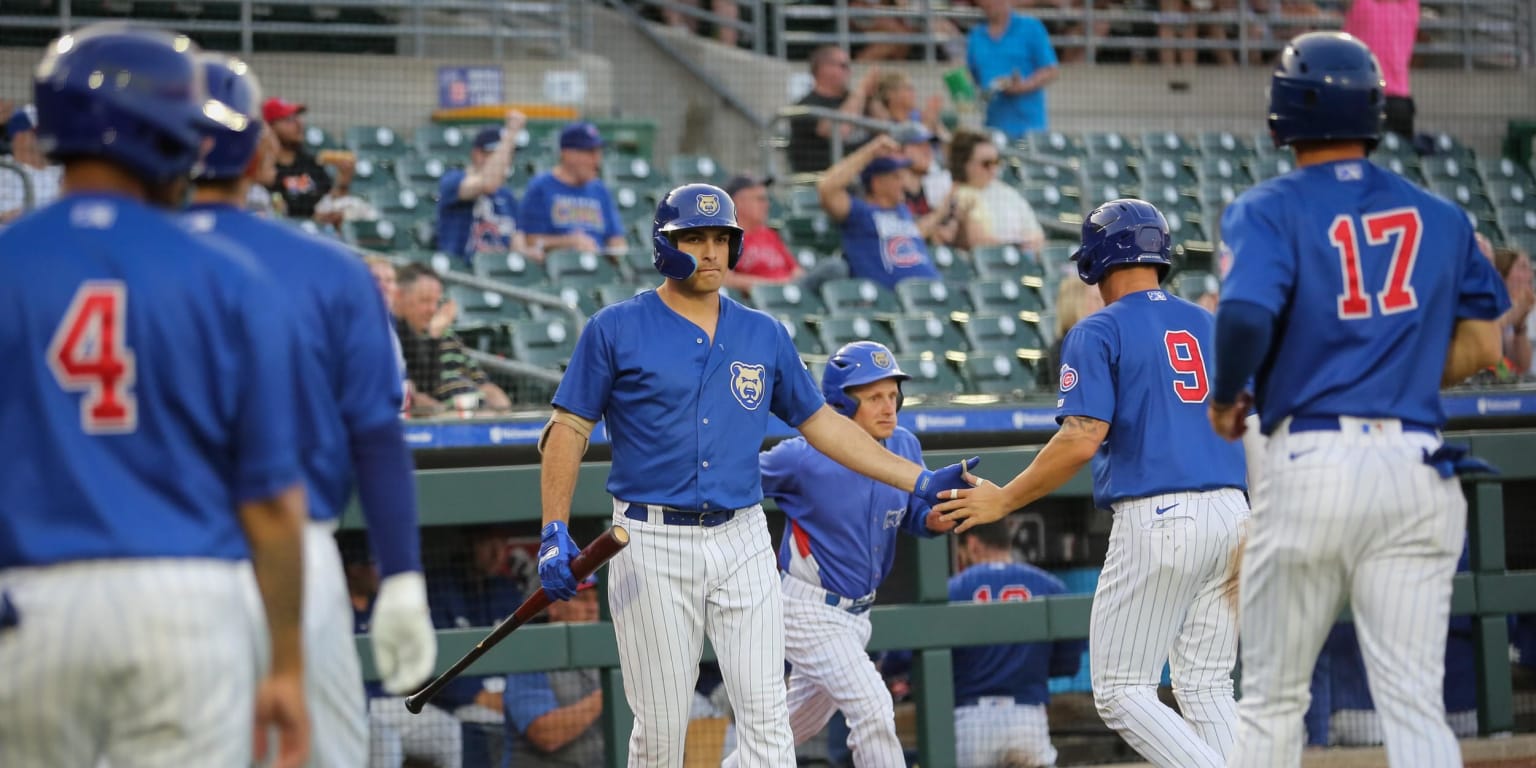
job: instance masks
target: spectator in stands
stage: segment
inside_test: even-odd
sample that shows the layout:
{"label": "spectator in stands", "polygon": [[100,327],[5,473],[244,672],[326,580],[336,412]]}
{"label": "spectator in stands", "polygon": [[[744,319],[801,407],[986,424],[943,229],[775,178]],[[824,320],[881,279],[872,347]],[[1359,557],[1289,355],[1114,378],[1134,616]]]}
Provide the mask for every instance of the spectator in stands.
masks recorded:
{"label": "spectator in stands", "polygon": [[398,296],[395,307],[396,327],[408,375],[413,385],[412,411],[418,415],[435,415],[447,410],[449,405],[461,412],[482,410],[492,413],[510,410],[510,399],[466,353],[463,345],[451,329],[457,313],[457,304],[452,300],[442,302],[443,286],[440,278],[428,265],[408,264],[397,272]]}
{"label": "spectator in stands", "polygon": [[1414,136],[1415,106],[1411,91],[1410,64],[1420,19],[1420,0],[1343,0],[1344,10],[1343,30],[1364,42],[1377,58],[1385,83],[1385,129],[1411,141]]}
{"label": "spectator in stands", "polygon": [[[505,727],[510,765],[519,768],[586,768],[603,763],[604,741],[600,720],[603,704],[601,681],[598,669],[574,669],[514,674],[506,676],[504,693]],[[548,624],[589,624],[598,621],[596,578],[590,576],[577,586],[577,595],[569,601],[552,602],[548,609]]]}
{"label": "spectator in stands", "polygon": [[1536,304],[1536,287],[1533,283],[1533,272],[1530,258],[1518,249],[1506,247],[1493,248],[1493,263],[1503,278],[1512,303],[1511,309],[1498,321],[1502,331],[1504,361],[1498,367],[1495,378],[1502,383],[1518,381],[1531,369],[1533,353],[1532,345],[1527,329],[1527,322]]}
{"label": "spectator in stands", "polygon": [[[459,721],[435,703],[428,703],[419,714],[413,715],[404,707],[404,697],[389,696],[378,682],[367,684],[370,744],[369,768],[402,768],[406,759],[440,768],[460,768],[462,764],[462,730]],[[379,576],[377,566],[355,548],[343,547],[347,585],[354,612],[355,634],[368,633],[373,602],[378,592]]]}
{"label": "spectator in stands", "polygon": [[[1158,24],[1157,36],[1165,44],[1159,51],[1159,61],[1164,66],[1171,66],[1177,63],[1184,66],[1196,66],[1201,52],[1195,41],[1200,37],[1216,41],[1225,41],[1231,36],[1227,26],[1220,24],[1200,24],[1190,20],[1189,15],[1236,11],[1236,0],[1158,0],[1157,7],[1165,21]],[[1232,50],[1212,50],[1212,56],[1217,64],[1224,66],[1234,66],[1238,60]],[[1255,32],[1259,32],[1259,25],[1254,25]],[[1177,45],[1174,41],[1183,41],[1182,45]],[[1264,0],[1250,0],[1255,3]]]}
{"label": "spectator in stands", "polygon": [[521,112],[510,110],[501,128],[485,128],[476,135],[471,146],[468,168],[448,170],[441,178],[437,209],[437,251],[459,256],[471,267],[475,255],[483,253],[505,255],[510,251],[529,252],[524,237],[516,227],[517,202],[512,191],[506,184],[515,150],[515,139],[527,121]]}
{"label": "spectator in stands", "polygon": [[[1046,708],[1049,701],[1048,678],[1077,675],[1087,644],[1085,640],[1068,640],[1046,643],[961,647],[953,650],[955,708],[956,764],[959,768],[989,768],[1000,765],[1055,766],[1057,754],[1050,742]],[[1032,565],[1015,562],[1010,529],[1005,520],[967,530],[958,536],[958,560],[962,570],[948,581],[950,602],[997,602],[1024,601],[1067,592],[1061,580]]]}
{"label": "spectator in stands", "polygon": [[1087,285],[1077,278],[1075,268],[1068,279],[1061,279],[1058,287],[1055,305],[1056,312],[1055,333],[1047,352],[1047,364],[1045,371],[1047,375],[1054,376],[1061,364],[1061,347],[1067,332],[1083,318],[1104,307],[1102,296],[1096,288]]}
{"label": "spectator in stands", "polygon": [[[308,106],[273,97],[263,103],[263,118],[276,135],[280,145],[277,161],[276,179],[270,189],[281,197],[285,214],[291,218],[312,219],[319,223],[337,226],[346,218],[344,211],[336,204],[348,195],[355,168],[355,157],[349,152],[329,152],[318,158],[309,153],[304,144],[304,126],[300,117]],[[336,167],[337,175],[334,182],[326,168],[327,164]]]}
{"label": "spectator in stands", "polygon": [[566,126],[559,135],[559,160],[554,169],[536,176],[528,185],[518,212],[518,219],[528,237],[530,246],[538,252],[567,249],[590,253],[606,252],[612,255],[622,255],[626,249],[623,223],[615,200],[600,178],[604,142],[595,125],[582,122]]}
{"label": "spectator in stands", "polygon": [[[850,89],[851,62],[847,53],[837,46],[826,45],[816,48],[810,55],[809,66],[813,81],[812,90],[798,101],[797,105],[836,110],[846,115],[857,117],[863,115],[879,74],[878,69],[871,67],[855,88]],[[830,137],[835,129],[840,134],[845,157],[869,139],[868,132],[849,124],[811,117],[802,117],[791,120],[787,153],[790,169],[796,173],[818,173],[828,168],[833,163]]]}
{"label": "spectator in stands", "polygon": [[773,179],[762,179],[748,175],[738,175],[729,180],[722,189],[733,198],[738,224],[744,230],[741,254],[734,269],[726,272],[724,285],[733,290],[739,290],[749,294],[753,286],[761,284],[784,284],[798,280],[804,271],[775,230],[768,226],[769,203],[768,188]]}
{"label": "spectator in stands", "polygon": [[1045,89],[1059,74],[1056,55],[1043,25],[1038,19],[1013,11],[1011,0],[977,0],[986,21],[973,27],[968,36],[967,65],[972,77],[987,97],[985,126],[1002,131],[1011,140],[1017,140],[1029,133],[1048,129]]}
{"label": "spectator in stands", "polygon": [[910,171],[904,175],[904,192],[906,205],[918,222],[919,229],[928,244],[953,244],[959,229],[958,211],[949,196],[951,181],[949,174],[933,161],[938,144],[937,140],[922,124],[913,122],[905,124],[891,134],[901,146],[901,156],[910,163]]}
{"label": "spectator in stands", "polygon": [[[849,0],[850,10],[865,11],[859,14],[850,14],[850,27],[857,33],[897,36],[920,37],[926,32],[923,20],[903,17],[889,11],[910,10],[911,6],[906,0]],[[855,57],[858,61],[903,61],[909,58],[914,48],[914,42],[895,40],[863,43]],[[960,31],[948,18],[932,17],[932,31],[942,49],[951,60],[958,60],[963,54]]]}
{"label": "spectator in stands", "polygon": [[957,209],[961,224],[956,243],[965,248],[1005,244],[1015,245],[1038,254],[1045,241],[1044,231],[1029,203],[1014,189],[999,179],[1000,151],[987,134],[971,129],[956,131],[949,148],[949,164],[955,180],[951,198]]}
{"label": "spectator in stands", "polygon": [[[1021,7],[1042,8],[1049,8],[1081,15],[1085,4],[1084,0],[1022,0],[1016,4]],[[1107,19],[1108,15],[1100,12],[1111,10],[1116,6],[1107,0],[1091,0],[1097,16],[1093,26],[1094,36],[1102,40],[1110,35],[1111,23]],[[1060,21],[1054,23],[1047,21],[1045,25],[1050,36],[1081,37],[1084,33],[1084,25],[1077,21]],[[1059,53],[1059,58],[1062,63],[1074,63],[1086,61],[1087,46],[1062,47]],[[1134,7],[1130,3],[1126,3],[1122,5]]]}
{"label": "spectator in stands", "polygon": [[[7,122],[6,128],[11,145],[10,160],[19,166],[32,193],[32,208],[40,208],[58,197],[63,166],[48,163],[37,141],[35,109],[29,104],[16,109]],[[0,226],[19,217],[27,211],[23,176],[8,168],[0,170]]]}
{"label": "spectator in stands", "polygon": [[868,116],[877,119],[895,122],[916,122],[941,141],[947,141],[948,133],[942,121],[943,97],[936,93],[931,95],[923,106],[919,108],[916,86],[905,72],[894,71],[881,73],[875,83],[873,96],[866,108]]}
{"label": "spectator in stands", "polygon": [[[899,155],[900,145],[892,137],[882,134],[829,168],[818,183],[818,191],[824,210],[841,226],[843,254],[852,277],[870,279],[891,289],[902,280],[912,278],[941,279],[930,257],[918,225],[905,203],[906,180],[911,162]],[[853,198],[847,191],[855,177],[860,180],[868,199]]]}
{"label": "spectator in stands", "polygon": [[[693,16],[678,10],[670,5],[664,5],[659,8],[663,22],[670,26],[689,30],[694,33],[699,32],[699,20]],[[710,7],[714,14],[724,21],[733,22],[738,20],[740,14],[737,0],[710,0]],[[739,31],[734,27],[723,23],[715,25],[715,39],[722,44],[735,47],[739,40]],[[701,5],[700,0],[673,0],[673,5],[684,5],[696,8]]]}
{"label": "spectator in stands", "polygon": [[379,289],[387,309],[394,314],[399,293],[396,268],[388,259],[377,255],[368,255],[364,259]]}

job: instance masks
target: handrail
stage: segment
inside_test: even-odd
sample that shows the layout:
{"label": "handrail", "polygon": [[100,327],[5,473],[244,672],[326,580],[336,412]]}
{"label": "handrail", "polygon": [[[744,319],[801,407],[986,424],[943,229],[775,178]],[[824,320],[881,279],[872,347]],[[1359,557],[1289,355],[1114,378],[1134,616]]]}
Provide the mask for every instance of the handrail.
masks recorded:
{"label": "handrail", "polygon": [[554,384],[560,384],[564,374],[546,368],[465,347],[462,351],[471,359],[478,363],[482,368],[510,375],[535,379]]}
{"label": "handrail", "polygon": [[[802,105],[789,105],[778,109],[766,127],[772,127],[790,120],[805,117],[820,119],[826,119],[835,123],[845,123],[877,133],[894,131],[904,123],[880,119],[859,115],[850,115],[830,108]],[[832,163],[835,163],[843,157],[843,138],[840,131],[832,131],[830,137]],[[771,144],[766,147],[765,158],[765,166],[769,171],[769,175],[777,175],[777,159]]]}
{"label": "handrail", "polygon": [[21,178],[23,194],[23,203],[22,208],[24,212],[32,210],[36,204],[36,198],[31,177],[22,166],[10,160],[0,158],[0,168],[13,172]]}

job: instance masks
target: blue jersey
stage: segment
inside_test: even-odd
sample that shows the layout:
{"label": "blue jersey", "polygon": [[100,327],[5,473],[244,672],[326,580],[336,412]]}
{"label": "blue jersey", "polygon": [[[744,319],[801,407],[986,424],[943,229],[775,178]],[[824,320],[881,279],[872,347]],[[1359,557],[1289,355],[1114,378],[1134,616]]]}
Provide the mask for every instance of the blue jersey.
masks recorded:
{"label": "blue jersey", "polygon": [[212,232],[250,249],[285,290],[289,308],[299,333],[296,409],[303,427],[300,438],[311,519],[332,520],[343,512],[353,492],[353,471],[349,437],[397,420],[403,395],[397,350],[388,313],[376,285],[363,262],[341,246],[306,234],[299,230],[245,213],[229,205],[195,206],[184,215],[184,224],[193,232]]}
{"label": "blue jersey", "polygon": [[797,428],[825,403],[783,326],[773,317],[722,297],[713,344],[700,328],[666,306],[656,291],[648,291],[604,308],[590,319],[577,342],[569,365],[553,399],[554,405],[591,420],[605,419],[612,448],[612,464],[606,487],[616,499],[702,511],[744,508],[760,502],[763,494],[757,456],[769,425],[770,414]]}
{"label": "blue jersey", "polygon": [[[1025,80],[1039,70],[1057,66],[1057,58],[1044,25],[1037,19],[1015,12],[1001,39],[993,40],[984,21],[973,26],[968,35],[967,66],[973,78],[982,88],[986,88],[999,78],[1007,78],[1015,74]],[[1047,130],[1045,88],[1022,95],[995,95],[987,104],[985,125],[1006,132],[1010,139],[1018,139],[1028,132]]]}
{"label": "blue jersey", "polygon": [[1246,468],[1241,446],[1221,439],[1209,427],[1206,404],[1210,389],[1209,357],[1213,351],[1213,318],[1205,309],[1160,290],[1129,293],[1107,307],[1084,318],[1069,331],[1062,346],[1057,420],[1079,415],[1110,423],[1108,436],[1092,460],[1095,506],[1106,510],[1117,500],[1169,493],[1245,487]]}
{"label": "blue jersey", "polygon": [[[791,548],[798,549],[800,557],[812,557],[818,565],[822,589],[855,600],[874,592],[892,569],[897,531],[904,530],[913,535],[932,536],[925,525],[929,506],[915,495],[865,477],[839,464],[811,446],[802,436],[783,441],[759,457],[764,495],[775,500],[791,522],[780,546],[779,563],[781,570],[790,570]],[[899,426],[883,444],[892,452],[922,466],[922,450],[915,435]]]}
{"label": "blue jersey", "polygon": [[1473,228],[1460,208],[1365,160],[1346,160],[1302,168],[1249,189],[1225,210],[1221,231],[1233,263],[1222,289],[1221,302],[1247,302],[1262,307],[1278,318],[1269,352],[1256,375],[1256,395],[1264,433],[1271,433],[1288,415],[1396,418],[1437,427],[1445,422],[1438,389],[1446,355],[1457,319],[1494,320],[1509,306],[1501,278],[1476,247]]}
{"label": "blue jersey", "polygon": [[[1020,704],[1045,704],[1049,701],[1048,678],[1077,675],[1086,646],[1086,640],[1064,640],[1048,643],[956,647],[953,652],[954,695],[957,706],[972,704],[980,697],[1012,697]],[[1066,586],[1053,575],[1026,563],[978,563],[950,578],[948,586],[950,602],[979,602],[1020,601],[1066,593]]]}
{"label": "blue jersey", "polygon": [[469,200],[460,199],[458,191],[467,173],[461,169],[455,169],[446,173],[441,180],[437,214],[437,247],[439,251],[462,256],[469,260],[477,253],[506,254],[511,248],[512,238],[516,231],[517,202],[511,190],[504,185],[489,195],[481,195]]}
{"label": "blue jersey", "polygon": [[584,232],[601,244],[608,238],[624,237],[623,223],[615,201],[602,181],[595,179],[579,187],[568,186],[548,171],[531,180],[525,190],[517,218],[524,231],[532,234],[557,235]]}
{"label": "blue jersey", "polygon": [[105,195],[72,195],[30,215],[0,233],[0,357],[9,366],[0,379],[0,433],[6,436],[7,456],[0,464],[0,568],[102,558],[202,557],[235,560],[249,556],[236,508],[244,502],[268,499],[301,480],[294,410],[294,334],[276,286],[246,252],[231,244],[186,233],[165,213],[129,199]]}
{"label": "blue jersey", "polygon": [[842,248],[852,277],[870,279],[892,290],[899,281],[912,278],[941,279],[929,255],[922,235],[908,207],[903,203],[891,208],[876,207],[864,200],[853,197],[848,216],[842,226]]}

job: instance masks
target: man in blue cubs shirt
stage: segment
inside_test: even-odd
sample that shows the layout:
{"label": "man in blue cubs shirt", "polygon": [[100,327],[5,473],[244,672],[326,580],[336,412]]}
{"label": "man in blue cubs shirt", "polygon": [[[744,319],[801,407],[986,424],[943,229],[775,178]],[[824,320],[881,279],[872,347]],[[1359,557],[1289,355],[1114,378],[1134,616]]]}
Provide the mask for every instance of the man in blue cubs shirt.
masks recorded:
{"label": "man in blue cubs shirt", "polygon": [[616,203],[601,178],[602,151],[604,143],[596,127],[589,123],[574,123],[563,129],[559,136],[560,155],[556,167],[533,178],[525,190],[517,217],[529,240],[529,245],[538,252],[568,249],[591,253],[622,253],[626,247],[624,228]]}
{"label": "man in blue cubs shirt", "polygon": [[653,227],[654,264],[666,280],[660,288],[603,308],[584,327],[553,403],[555,412],[541,439],[543,517],[539,570],[542,586],[554,600],[569,600],[576,592],[569,561],[578,552],[566,526],[579,468],[591,430],[599,419],[605,420],[613,457],[606,487],[613,498],[614,522],[630,531],[630,543],[612,561],[609,597],[628,703],[636,715],[628,753],[634,765],[679,766],[705,634],[713,643],[736,716],[740,759],[747,765],[793,768],[795,759],[783,680],[784,634],[781,587],[760,502],[764,494],[758,452],[773,415],[801,432],[809,444],[841,465],[934,503],[940,489],[961,486],[962,463],[933,472],[884,448],[857,424],[827,406],[782,325],[772,317],[719,295],[724,272],[739,260],[743,235],[730,196],[714,185],[690,184],[673,190],[659,203]]}
{"label": "man in blue cubs shirt", "polygon": [[246,122],[237,130],[223,128],[207,132],[213,144],[197,170],[191,203],[182,220],[190,231],[215,234],[246,247],[289,292],[282,306],[299,328],[299,394],[293,404],[305,429],[298,435],[311,519],[305,539],[305,609],[306,687],[316,730],[312,766],[357,766],[367,761],[368,737],[366,707],[346,582],[334,534],[356,480],[363,512],[382,578],[370,625],[372,642],[386,691],[397,694],[412,690],[430,674],[435,661],[435,644],[420,561],[413,465],[404,442],[399,414],[403,395],[398,353],[381,296],[363,262],[338,245],[242,210],[249,188],[271,164],[272,136],[259,119],[260,85],[244,61],[207,53],[199,56],[210,95]]}
{"label": "man in blue cubs shirt", "polygon": [[[0,766],[189,765],[246,768],[265,749],[270,728],[281,734],[276,765],[296,767],[309,752],[301,626],[304,500],[295,401],[295,332],[273,282],[243,248],[186,232],[163,209],[180,202],[211,120],[241,121],[208,100],[189,39],[146,27],[100,23],[54,40],[34,73],[38,137],[51,161],[64,164],[63,197],[0,232],[0,352],[8,367],[0,379],[0,429],[8,444],[0,475]],[[265,608],[267,638],[259,638],[262,615],[250,588],[252,571]]]}
{"label": "man in blue cubs shirt", "polygon": [[[1229,577],[1250,511],[1245,497],[1245,462],[1242,448],[1210,434],[1204,425],[1213,331],[1209,312],[1158,288],[1169,269],[1170,240],[1166,220],[1153,205],[1133,198],[1107,202],[1092,211],[1082,226],[1082,246],[1073,256],[1081,280],[1098,287],[1106,307],[1078,322],[1063,343],[1057,418],[1062,426],[1028,468],[1002,489],[991,485],[957,493],[965,500],[939,506],[949,519],[966,520],[959,529],[999,519],[1057,489],[1092,460],[1095,506],[1115,513],[1108,552],[1092,605],[1090,651],[1093,692],[1100,716],[1149,762],[1168,768],[1221,767],[1236,735],[1232,677],[1237,651],[1235,588]],[[1156,694],[1166,659],[1181,712],[1162,706]]]}
{"label": "man in blue cubs shirt", "polygon": [[1217,433],[1232,440],[1241,435],[1251,397],[1242,389],[1254,379],[1261,428],[1268,438],[1253,528],[1241,569],[1243,700],[1233,766],[1294,766],[1300,763],[1309,672],[1345,598],[1351,604],[1382,719],[1388,763],[1459,766],[1460,754],[1440,699],[1453,572],[1465,535],[1466,504],[1456,473],[1487,467],[1458,447],[1442,445],[1439,430],[1446,420],[1438,392],[1500,359],[1499,316],[1510,306],[1503,282],[1476,247],[1473,228],[1460,208],[1365,160],[1381,134],[1384,99],[1380,68],[1365,44],[1344,33],[1311,33],[1295,38],[1282,53],[1271,78],[1269,120],[1276,145],[1293,147],[1298,169],[1249,189],[1225,210],[1221,229],[1232,263],[1216,316],[1219,352],[1208,416]]}
{"label": "man in blue cubs shirt", "polygon": [[503,127],[482,129],[473,140],[468,168],[449,170],[441,177],[437,210],[438,251],[459,256],[472,265],[474,256],[481,253],[504,255],[513,250],[522,251],[527,249],[516,223],[517,203],[511,189],[505,185],[514,156],[516,139],[527,119],[517,110],[509,110]]}
{"label": "man in blue cubs shirt", "polygon": [[[906,204],[905,180],[911,162],[900,155],[901,145],[889,136],[881,135],[842,159],[825,172],[817,187],[823,208],[842,229],[843,254],[852,277],[870,279],[890,289],[904,279],[916,278],[939,279],[940,275],[930,258],[921,230]],[[847,189],[856,177],[867,194],[867,199],[853,198]]]}
{"label": "man in blue cubs shirt", "polygon": [[[1057,754],[1050,741],[1046,706],[1049,700],[1048,678],[1077,675],[1087,643],[1081,640],[1064,640],[1050,643],[958,647],[953,652],[957,768],[991,768],[998,765],[1054,766]],[[961,571],[948,581],[950,602],[995,602],[1024,601],[1067,592],[1062,581],[1041,569],[1014,560],[1009,525],[1002,521],[969,529],[957,536]]]}
{"label": "man in blue cubs shirt", "polygon": [[[819,734],[834,712],[841,709],[850,730],[848,741],[856,766],[904,766],[904,754],[895,729],[892,696],[865,649],[872,630],[867,613],[893,562],[898,532],[928,537],[944,531],[927,503],[912,494],[863,476],[833,461],[800,437],[784,441],[760,456],[764,496],[774,498],[790,521],[778,551],[784,604],[785,659],[792,665],[788,695],[789,719],[797,744]],[[921,465],[923,452],[914,434],[896,424],[902,400],[900,382],[908,379],[888,349],[874,341],[846,344],[829,359],[820,389],[828,404],[897,455]],[[734,753],[724,761],[725,768],[738,765]]]}

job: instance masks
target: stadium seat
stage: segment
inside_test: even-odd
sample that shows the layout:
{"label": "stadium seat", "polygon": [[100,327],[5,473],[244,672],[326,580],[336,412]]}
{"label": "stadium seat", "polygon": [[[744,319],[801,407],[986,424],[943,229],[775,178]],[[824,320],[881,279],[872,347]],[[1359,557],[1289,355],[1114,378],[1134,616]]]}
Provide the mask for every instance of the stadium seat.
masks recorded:
{"label": "stadium seat", "polygon": [[1202,155],[1206,157],[1227,157],[1231,159],[1240,160],[1253,153],[1253,145],[1247,138],[1228,131],[1209,131],[1201,134],[1198,141]]}
{"label": "stadium seat", "polygon": [[309,125],[305,127],[303,138],[304,144],[310,153],[315,154],[324,149],[338,149],[343,147],[342,142],[333,135],[318,126]]}
{"label": "stadium seat", "polygon": [[1167,156],[1153,156],[1145,159],[1143,163],[1140,176],[1143,184],[1154,182],[1186,186],[1193,186],[1197,184],[1195,173],[1178,158]]}
{"label": "stadium seat", "polygon": [[547,274],[542,264],[517,253],[497,254],[475,254],[472,267],[476,275],[489,279],[502,281],[525,288],[537,289],[547,283]]}
{"label": "stadium seat", "polygon": [[648,287],[642,287],[627,283],[615,283],[598,286],[592,291],[599,307],[605,307],[631,298],[648,289]]}
{"label": "stadium seat", "polygon": [[1111,159],[1116,161],[1123,165],[1127,159],[1139,155],[1140,151],[1135,142],[1128,137],[1118,132],[1112,131],[1087,132],[1085,139],[1088,155],[1096,160]]}
{"label": "stadium seat", "polygon": [[1262,156],[1252,159],[1249,168],[1254,178],[1260,181],[1289,173],[1295,168],[1294,160],[1288,155],[1275,154],[1266,157]]}
{"label": "stadium seat", "polygon": [[718,184],[724,181],[724,172],[713,158],[707,156],[691,155],[677,155],[672,158],[669,167],[671,178],[679,185],[700,182]]}
{"label": "stadium seat", "polygon": [[783,233],[786,237],[788,245],[794,248],[809,247],[820,253],[829,253],[841,247],[841,235],[838,228],[823,211],[818,210],[803,214],[793,214],[785,218]]}
{"label": "stadium seat", "polygon": [[358,153],[360,157],[393,158],[408,153],[412,146],[389,127],[370,125],[354,125],[346,128],[346,145]]}
{"label": "stadium seat", "polygon": [[1018,159],[1016,167],[1018,174],[1022,182],[1028,184],[1064,184],[1071,183],[1077,175],[1074,170],[1058,164],[1030,160],[1026,158]]}
{"label": "stadium seat", "polygon": [[814,293],[805,290],[799,285],[791,283],[782,285],[762,284],[753,287],[751,293],[751,305],[760,310],[776,315],[798,317],[822,313],[825,308],[820,298]]}
{"label": "stadium seat", "polygon": [[974,267],[968,257],[946,245],[935,245],[930,247],[930,257],[944,279],[948,282],[963,282],[971,280],[975,275]]}
{"label": "stadium seat", "polygon": [[569,360],[577,335],[566,320],[559,318],[542,318],[544,319],[514,321],[511,325],[511,347],[514,359],[546,367],[564,367]]}
{"label": "stadium seat", "polygon": [[642,182],[650,183],[658,180],[658,175],[648,159],[643,157],[628,157],[605,161],[604,170],[609,176],[609,182],[630,183]]}
{"label": "stadium seat", "polygon": [[983,280],[972,283],[970,287],[971,304],[977,314],[1011,314],[1027,322],[1038,322],[1045,305],[1040,295],[1036,290],[1020,285],[1016,280]]}
{"label": "stadium seat", "polygon": [[362,220],[343,222],[343,235],[345,240],[367,250],[386,251],[402,250],[409,247],[409,233],[397,227],[395,223],[388,219]]}
{"label": "stadium seat", "polygon": [[426,251],[436,250],[436,221],[430,217],[423,217],[413,221],[411,227],[411,240],[415,248]]}
{"label": "stadium seat", "polygon": [[1023,322],[1011,314],[979,314],[971,317],[965,324],[965,336],[972,350],[979,353],[988,352],[1004,352],[1016,355],[1021,359],[1039,359],[1043,357],[1046,345],[1037,324]]}
{"label": "stadium seat", "polygon": [[1473,149],[1449,133],[1442,132],[1435,135],[1433,141],[1433,149],[1436,155],[1453,157],[1467,164],[1476,164],[1476,155]]}
{"label": "stadium seat", "polygon": [[1490,200],[1477,187],[1453,179],[1432,182],[1430,190],[1456,203],[1469,213],[1479,218],[1492,218],[1494,214],[1494,207]]}
{"label": "stadium seat", "polygon": [[442,176],[450,169],[450,164],[440,157],[429,155],[413,155],[400,158],[395,164],[396,175],[399,183],[419,189],[427,189],[436,195]]}
{"label": "stadium seat", "polygon": [[1150,157],[1168,157],[1177,161],[1188,156],[1199,154],[1198,148],[1192,145],[1179,133],[1171,131],[1148,131],[1143,133],[1141,140],[1142,149],[1145,156]]}
{"label": "stadium seat", "polygon": [[554,295],[564,304],[575,309],[584,315],[590,316],[600,309],[596,299],[595,290],[596,286],[580,284],[557,284],[545,289]]}
{"label": "stadium seat", "polygon": [[1252,183],[1252,178],[1238,158],[1224,155],[1210,155],[1201,159],[1199,167],[1201,181],[1206,184],[1217,182],[1239,185],[1247,185]]}
{"label": "stadium seat", "polygon": [[1478,187],[1482,187],[1482,180],[1475,166],[1464,162],[1463,159],[1451,156],[1429,156],[1421,159],[1420,164],[1424,177],[1432,182],[1452,181]]}
{"label": "stadium seat", "polygon": [[420,195],[415,189],[388,186],[370,190],[367,196],[368,201],[383,215],[388,217],[413,216],[432,212],[432,208],[424,203]]}
{"label": "stadium seat", "polygon": [[1511,158],[1501,157],[1502,158],[1484,160],[1481,164],[1482,175],[1485,181],[1502,180],[1527,184],[1536,184],[1536,180],[1530,170],[1521,165]]}
{"label": "stadium seat", "polygon": [[545,263],[551,284],[558,288],[574,286],[586,291],[599,285],[620,282],[620,272],[609,258],[601,254],[562,250],[547,253]]}
{"label": "stadium seat", "polygon": [[622,218],[627,222],[642,222],[648,225],[654,221],[655,208],[650,202],[644,189],[627,183],[620,183],[611,188],[612,195]]}
{"label": "stadium seat", "polygon": [[876,341],[890,348],[897,347],[894,337],[884,324],[862,314],[823,317],[817,323],[817,329],[821,344],[828,354],[832,354],[847,343],[864,340]]}
{"label": "stadium seat", "polygon": [[359,157],[355,164],[352,183],[350,191],[356,194],[363,195],[379,189],[397,187],[398,183],[392,165],[374,157]]}
{"label": "stadium seat", "polygon": [[1137,177],[1124,163],[1120,158],[1112,157],[1097,157],[1085,161],[1082,167],[1089,187],[1110,184],[1129,186],[1137,184]]}
{"label": "stadium seat", "polygon": [[473,138],[482,126],[443,125],[431,123],[417,127],[414,133],[417,152],[424,156],[443,156],[456,159],[460,162],[467,160]]}
{"label": "stadium seat", "polygon": [[807,184],[788,185],[783,193],[785,203],[790,213],[799,214],[815,213],[822,210],[819,193],[815,186]]}
{"label": "stadium seat", "polygon": [[1079,225],[1082,220],[1082,208],[1080,199],[1067,195],[1056,185],[1024,186],[1019,190],[1042,222],[1055,221]]}
{"label": "stadium seat", "polygon": [[459,322],[471,325],[495,324],[511,320],[524,319],[529,317],[527,306],[521,302],[513,300],[497,292],[480,290],[460,285],[448,285],[447,295],[459,306]]}
{"label": "stadium seat", "polygon": [[947,284],[941,280],[911,279],[898,283],[896,287],[896,295],[904,311],[910,315],[932,314],[946,319],[956,312],[966,312],[970,310],[969,302],[965,294],[951,291]]}
{"label": "stadium seat", "polygon": [[1224,182],[1217,182],[1203,185],[1199,191],[1202,203],[1208,207],[1223,207],[1235,200],[1246,187]]}
{"label": "stadium seat", "polygon": [[1032,368],[1025,365],[1019,360],[1007,354],[975,355],[968,357],[963,366],[969,392],[998,397],[1019,398],[1039,390],[1040,386]]}
{"label": "stadium seat", "polygon": [[1168,281],[1168,288],[1170,292],[1189,301],[1194,302],[1207,293],[1219,294],[1219,281],[1215,275],[1203,270],[1182,270]]}
{"label": "stadium seat", "polygon": [[814,356],[828,354],[821,346],[818,337],[810,331],[801,317],[789,315],[775,315],[786,330],[795,345],[798,352],[803,356]]}
{"label": "stadium seat", "polygon": [[941,357],[950,351],[967,352],[971,348],[956,326],[945,315],[903,315],[892,321],[893,336],[896,342],[895,349],[903,353],[932,352]]}
{"label": "stadium seat", "polygon": [[1536,182],[1526,179],[1490,178],[1486,183],[1486,189],[1490,197],[1496,205],[1503,205],[1512,204],[1522,206],[1527,205],[1536,200]]}
{"label": "stadium seat", "polygon": [[1170,234],[1175,241],[1200,240],[1206,239],[1206,230],[1203,224],[1203,215],[1198,210],[1186,216],[1184,211],[1176,210],[1165,210],[1164,214],[1169,226]]}
{"label": "stadium seat", "polygon": [[823,303],[831,316],[876,313],[896,314],[901,311],[894,295],[873,281],[861,278],[843,278],[826,281],[820,288]]}
{"label": "stadium seat", "polygon": [[997,245],[973,248],[971,253],[978,275],[986,280],[1009,279],[1018,280],[1022,285],[1037,288],[1043,286],[1043,271],[1036,255],[1013,245]]}
{"label": "stadium seat", "polygon": [[942,402],[964,391],[964,384],[955,370],[943,356],[930,353],[897,354],[894,359],[899,368],[913,378],[901,384],[905,403],[919,403]]}
{"label": "stadium seat", "polygon": [[1080,137],[1057,131],[1031,133],[1027,139],[1029,150],[1035,154],[1063,159],[1078,158],[1087,155],[1087,148]]}

